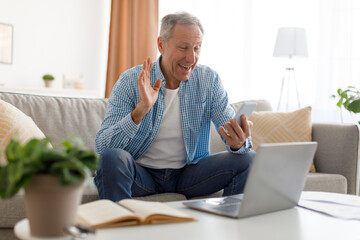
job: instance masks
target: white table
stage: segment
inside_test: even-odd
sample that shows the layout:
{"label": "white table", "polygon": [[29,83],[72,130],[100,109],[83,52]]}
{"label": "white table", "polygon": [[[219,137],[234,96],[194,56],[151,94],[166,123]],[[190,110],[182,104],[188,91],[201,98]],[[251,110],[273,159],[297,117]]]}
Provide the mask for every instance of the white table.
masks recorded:
{"label": "white table", "polygon": [[[181,240],[204,239],[208,240],[231,239],[253,239],[300,240],[304,239],[309,240],[320,240],[324,239],[331,240],[360,240],[360,221],[352,220],[344,220],[338,219],[297,207],[292,209],[262,215],[243,219],[233,219],[189,209],[181,204],[183,202],[170,202],[168,205],[179,209],[196,218],[196,222],[177,223],[169,224],[136,226],[106,229],[101,229],[97,231],[96,239],[103,240],[121,239],[142,240],[146,239],[167,240]],[[324,199],[329,200],[334,196],[338,197],[338,194],[324,193]]]}
{"label": "white table", "polygon": [[71,237],[69,236],[60,237],[52,238],[43,238],[31,236],[30,232],[29,223],[28,219],[23,219],[16,223],[16,224],[14,228],[14,232],[16,237],[22,240],[71,240]]}

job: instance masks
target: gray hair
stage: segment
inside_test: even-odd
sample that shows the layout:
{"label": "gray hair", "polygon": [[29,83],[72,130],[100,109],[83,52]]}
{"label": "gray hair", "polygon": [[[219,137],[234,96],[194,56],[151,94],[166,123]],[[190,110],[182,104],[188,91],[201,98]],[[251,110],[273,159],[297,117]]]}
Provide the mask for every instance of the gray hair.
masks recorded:
{"label": "gray hair", "polygon": [[204,34],[204,30],[198,18],[186,12],[178,12],[174,14],[169,14],[163,17],[161,21],[160,36],[166,45],[171,36],[172,36],[172,31],[173,27],[177,24],[181,24],[193,26],[198,26],[202,34]]}

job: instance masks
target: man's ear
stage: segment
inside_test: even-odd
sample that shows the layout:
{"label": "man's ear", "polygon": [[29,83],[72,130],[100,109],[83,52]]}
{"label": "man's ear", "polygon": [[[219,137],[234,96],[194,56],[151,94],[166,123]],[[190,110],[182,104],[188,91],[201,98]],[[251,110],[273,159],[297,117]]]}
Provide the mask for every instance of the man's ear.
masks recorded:
{"label": "man's ear", "polygon": [[158,49],[161,54],[163,54],[164,50],[164,43],[161,37],[158,37],[157,41]]}

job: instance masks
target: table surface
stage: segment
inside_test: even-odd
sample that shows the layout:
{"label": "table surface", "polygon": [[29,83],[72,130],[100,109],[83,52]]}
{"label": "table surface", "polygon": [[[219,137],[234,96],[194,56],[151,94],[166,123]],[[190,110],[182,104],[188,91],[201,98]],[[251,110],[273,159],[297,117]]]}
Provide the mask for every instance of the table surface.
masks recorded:
{"label": "table surface", "polygon": [[[224,217],[189,209],[180,202],[169,202],[168,205],[178,209],[194,217],[198,221],[192,222],[152,225],[148,225],[101,229],[97,230],[96,239],[129,239],[134,240],[141,239],[174,240],[209,239],[253,239],[300,240],[304,239],[308,240],[315,239],[317,240],[324,239],[360,240],[360,220],[344,220],[328,216],[298,207],[290,209],[247,218],[241,219],[235,219]],[[321,196],[326,200],[337,199],[342,196],[345,197],[350,195],[344,195],[328,193],[314,193]],[[357,197],[360,201],[360,197]]]}

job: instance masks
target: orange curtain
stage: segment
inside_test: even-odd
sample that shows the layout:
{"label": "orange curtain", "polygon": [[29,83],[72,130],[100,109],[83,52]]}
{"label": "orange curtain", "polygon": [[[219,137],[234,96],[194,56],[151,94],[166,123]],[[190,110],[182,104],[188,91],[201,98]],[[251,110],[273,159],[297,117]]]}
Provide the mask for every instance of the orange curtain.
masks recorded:
{"label": "orange curtain", "polygon": [[132,67],[143,63],[143,61],[148,57],[155,61],[157,54],[158,17],[158,0],[112,0],[111,9],[108,61],[106,86],[105,95],[106,99],[110,96],[112,89],[119,77],[124,71]]}

